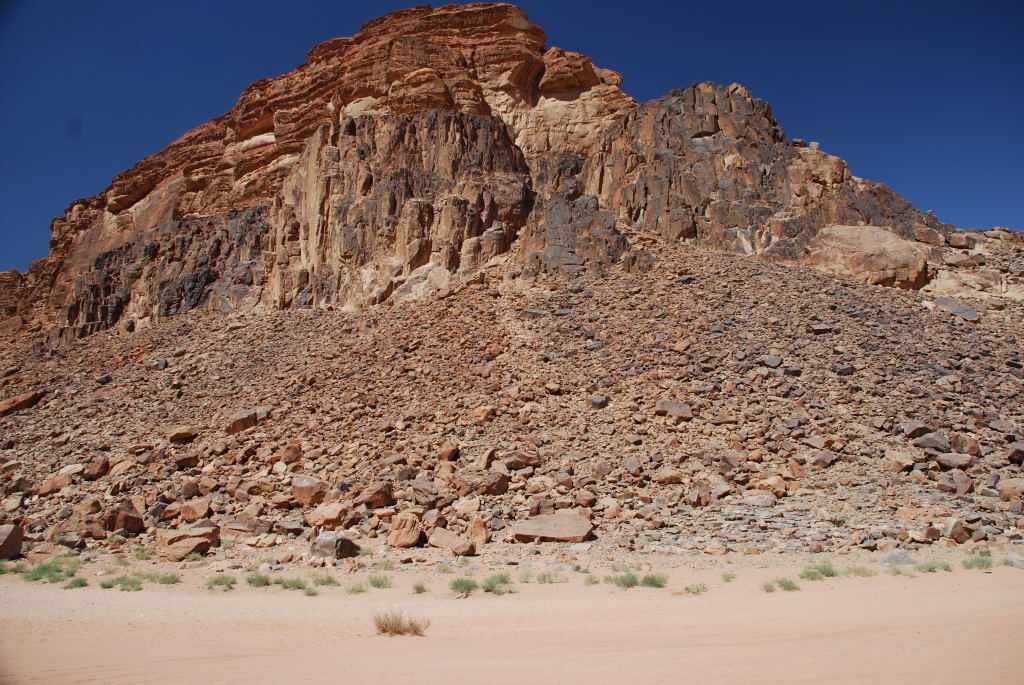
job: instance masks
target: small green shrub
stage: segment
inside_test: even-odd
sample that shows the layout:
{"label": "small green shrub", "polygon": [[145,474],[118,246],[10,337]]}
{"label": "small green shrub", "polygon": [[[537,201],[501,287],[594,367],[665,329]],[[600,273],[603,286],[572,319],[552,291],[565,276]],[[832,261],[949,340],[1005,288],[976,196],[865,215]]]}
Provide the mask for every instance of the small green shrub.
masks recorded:
{"label": "small green shrub", "polygon": [[382,571],[391,571],[395,569],[395,562],[391,560],[387,559],[383,559],[374,563],[373,566],[374,569]]}
{"label": "small green shrub", "polygon": [[924,573],[934,573],[940,570],[948,572],[952,572],[952,568],[949,563],[942,561],[934,561],[934,560],[919,564],[914,567],[916,571]]}
{"label": "small green shrub", "polygon": [[976,556],[963,560],[962,564],[965,569],[980,569],[984,570],[991,569],[993,565],[991,557],[977,556]]}
{"label": "small green shrub", "polygon": [[529,569],[524,569],[519,575],[519,582],[524,583],[529,583],[533,581],[534,577],[533,572]]}
{"label": "small green shrub", "polygon": [[75,589],[87,586],[88,584],[87,580],[83,578],[73,578],[61,587],[64,589]]}
{"label": "small green shrub", "polygon": [[149,560],[153,557],[153,551],[143,546],[139,546],[134,549],[133,555],[136,560],[144,561]]}
{"label": "small green shrub", "polygon": [[12,573],[20,573],[25,572],[26,566],[22,561],[9,566],[6,562],[0,561],[0,575]]}
{"label": "small green shrub", "polygon": [[473,591],[479,588],[477,582],[470,578],[458,578],[450,581],[449,588],[451,591],[464,596],[468,596]]}
{"label": "small green shrub", "polygon": [[723,581],[727,583],[731,582],[736,579],[736,575],[730,572],[726,572],[721,575]]}
{"label": "small green shrub", "polygon": [[142,588],[142,580],[136,577],[129,577],[124,580],[124,582],[119,583],[119,589],[122,591],[140,591]]}
{"label": "small green shrub", "polygon": [[848,576],[863,577],[871,577],[877,575],[876,571],[864,566],[854,566],[845,570],[844,574]]}
{"label": "small green shrub", "polygon": [[270,586],[271,582],[270,578],[267,575],[259,573],[253,573],[246,578],[247,585],[258,588]]}
{"label": "small green shrub", "polygon": [[347,594],[358,594],[363,593],[367,591],[366,587],[362,582],[358,582],[349,585],[346,589]]}
{"label": "small green shrub", "polygon": [[449,564],[443,563],[437,567],[438,572],[442,574],[450,574],[454,572],[454,568]]}
{"label": "small green shrub", "polygon": [[295,578],[285,579],[277,579],[272,582],[279,585],[286,590],[304,590],[308,587],[306,581],[300,578]]}
{"label": "small green shrub", "polygon": [[329,574],[324,573],[322,574],[312,574],[312,579],[315,586],[338,586],[339,584],[335,578]]}
{"label": "small green shrub", "polygon": [[358,554],[360,556],[372,556],[374,552],[372,548],[365,547],[367,548],[360,548]]}
{"label": "small green shrub", "polygon": [[497,595],[501,595],[513,592],[509,573],[499,573],[491,576],[483,581],[482,587],[485,592]]}
{"label": "small green shrub", "polygon": [[640,581],[634,573],[630,572],[626,572],[619,575],[609,576],[604,579],[605,582],[612,584],[625,589],[636,587]]}
{"label": "small green shrub", "polygon": [[418,582],[413,585],[413,589],[414,593],[418,594],[422,594],[428,591],[427,587],[423,582]]}
{"label": "small green shrub", "polygon": [[373,619],[377,634],[392,636],[404,635],[423,636],[429,626],[429,621],[406,618],[400,611],[396,610],[387,613],[374,615]]}
{"label": "small green shrub", "polygon": [[198,552],[193,552],[186,556],[184,560],[187,562],[194,562],[201,561],[205,558],[204,555]]}
{"label": "small green shrub", "polygon": [[565,578],[559,574],[554,572],[545,572],[540,574],[536,578],[537,582],[541,584],[551,584],[567,582]]}
{"label": "small green shrub", "polygon": [[207,580],[205,587],[208,589],[220,589],[225,592],[232,590],[237,582],[233,575],[222,573],[218,573]]}
{"label": "small green shrub", "polygon": [[839,573],[830,562],[823,562],[817,564],[809,565],[801,572],[799,577],[811,581],[821,580],[827,577],[836,577]]}
{"label": "small green shrub", "polygon": [[889,568],[888,572],[892,575],[896,576],[917,577],[911,570],[898,566],[894,566]]}
{"label": "small green shrub", "polygon": [[368,581],[370,586],[376,589],[383,589],[393,587],[390,578],[386,576],[369,576]]}
{"label": "small green shrub", "polygon": [[52,583],[60,583],[74,576],[81,564],[79,560],[56,559],[51,561],[39,564],[28,571],[21,572],[24,580],[31,582],[42,580]]}
{"label": "small green shrub", "polygon": [[787,578],[780,578],[775,580],[776,585],[782,590],[788,592],[797,591],[801,590],[800,589],[799,585],[795,582]]}
{"label": "small green shrub", "polygon": [[664,588],[667,584],[668,579],[666,575],[662,574],[650,574],[644,576],[639,584],[644,587],[657,588]]}
{"label": "small green shrub", "polygon": [[683,588],[683,591],[688,594],[692,594],[697,595],[707,592],[707,587],[702,583],[697,584],[688,585]]}
{"label": "small green shrub", "polygon": [[595,576],[589,573],[584,576],[584,584],[589,586],[592,585],[596,585],[600,584],[600,580]]}
{"label": "small green shrub", "polygon": [[313,588],[306,588],[303,590],[303,594],[307,596],[318,596],[319,593]]}
{"label": "small green shrub", "polygon": [[775,592],[776,588],[773,582],[769,581],[762,584],[762,590],[767,593],[771,593]]}

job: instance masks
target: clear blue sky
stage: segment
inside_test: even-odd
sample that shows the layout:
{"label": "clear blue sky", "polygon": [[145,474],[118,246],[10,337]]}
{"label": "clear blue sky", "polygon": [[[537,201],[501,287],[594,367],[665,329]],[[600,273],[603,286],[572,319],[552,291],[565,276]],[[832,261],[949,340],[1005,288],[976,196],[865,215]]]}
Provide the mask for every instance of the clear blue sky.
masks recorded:
{"label": "clear blue sky", "polygon": [[[1024,4],[1021,0],[805,2],[731,0],[727,2],[532,0],[518,3],[548,34],[548,44],[588,54],[597,65],[622,72],[625,90],[641,102],[698,81],[740,82],[769,103],[789,136],[821,141],[822,149],[845,158],[856,175],[887,183],[918,206],[964,228],[1024,227],[1024,134]],[[49,222],[74,199],[102,192],[113,176],[198,125],[227,111],[250,82],[289,71],[301,63],[310,47],[329,38],[354,34],[364,21],[415,3],[366,0],[264,2],[218,0],[165,2],[0,0],[0,193],[0,269],[19,268],[46,254]]]}

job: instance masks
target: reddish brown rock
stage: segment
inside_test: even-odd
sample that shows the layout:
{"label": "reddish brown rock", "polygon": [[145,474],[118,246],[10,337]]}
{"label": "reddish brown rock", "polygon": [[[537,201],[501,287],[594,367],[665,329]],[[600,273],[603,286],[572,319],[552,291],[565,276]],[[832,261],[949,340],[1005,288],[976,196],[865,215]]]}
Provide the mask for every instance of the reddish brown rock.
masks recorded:
{"label": "reddish brown rock", "polygon": [[875,226],[843,226],[835,225],[824,228],[811,240],[804,260],[811,265],[836,276],[866,283],[893,286],[908,289],[920,288],[928,281],[927,258],[925,250],[912,241],[901,238],[892,232]]}
{"label": "reddish brown rock", "polygon": [[372,509],[380,508],[390,506],[394,501],[393,491],[390,483],[381,481],[370,484],[364,488],[354,502],[356,506],[365,505]]}
{"label": "reddish brown rock", "polygon": [[423,532],[419,520],[415,515],[407,513],[403,513],[392,518],[391,526],[386,539],[387,545],[398,548],[406,548],[416,546],[419,542]]}
{"label": "reddish brown rock", "polygon": [[187,443],[193,441],[198,435],[198,430],[189,426],[176,426],[169,430],[167,436],[169,441],[173,443]]}
{"label": "reddish brown rock", "polygon": [[329,485],[324,481],[311,476],[296,476],[292,481],[292,496],[304,506],[314,506],[322,502],[329,489]]}
{"label": "reddish brown rock", "polygon": [[0,525],[0,559],[12,559],[21,555],[23,536],[21,528],[16,525],[6,524],[8,525]]}
{"label": "reddish brown rock", "polygon": [[428,538],[428,544],[433,547],[444,549],[449,551],[456,556],[471,556],[476,554],[476,548],[473,542],[444,528],[438,527],[431,531]]}
{"label": "reddish brown rock", "polygon": [[170,561],[178,562],[183,560],[192,553],[205,554],[215,546],[219,544],[220,538],[219,529],[215,527],[203,527],[199,528],[177,529],[156,529],[156,551],[159,556]]}
{"label": "reddish brown rock", "polygon": [[0,418],[21,410],[33,407],[47,393],[44,391],[33,391],[0,400]]}

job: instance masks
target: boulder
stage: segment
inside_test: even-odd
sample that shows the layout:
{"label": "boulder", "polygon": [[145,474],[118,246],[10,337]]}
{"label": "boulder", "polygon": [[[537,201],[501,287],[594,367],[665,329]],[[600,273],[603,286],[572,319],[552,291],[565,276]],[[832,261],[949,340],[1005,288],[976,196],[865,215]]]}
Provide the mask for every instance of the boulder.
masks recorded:
{"label": "boulder", "polygon": [[334,559],[353,557],[359,554],[359,546],[347,537],[335,531],[323,531],[311,543],[310,552],[313,556]]}
{"label": "boulder", "polygon": [[47,393],[44,391],[33,391],[8,398],[0,400],[0,418],[24,409],[33,407]]}
{"label": "boulder", "polygon": [[0,526],[0,559],[12,559],[21,555],[23,540],[23,534],[20,526],[8,524]]}
{"label": "boulder", "polygon": [[878,226],[854,226],[834,225],[825,227],[810,240],[804,260],[813,267],[835,276],[868,284],[886,285],[909,289],[917,289],[928,283],[927,250],[917,243],[902,238]]}
{"label": "boulder", "polygon": [[506,474],[491,470],[474,471],[470,470],[459,474],[456,480],[456,490],[460,497],[471,494],[484,495],[500,495],[505,493],[508,488],[509,480]]}
{"label": "boulder", "polygon": [[329,490],[329,486],[327,482],[311,476],[296,476],[292,481],[292,496],[304,506],[314,506],[321,503]]}
{"label": "boulder", "polygon": [[678,422],[683,421],[690,421],[693,417],[692,409],[688,404],[666,399],[658,399],[655,404],[655,415],[660,416],[666,416]]}
{"label": "boulder", "polygon": [[308,525],[328,530],[348,527],[357,523],[362,518],[352,510],[352,508],[340,502],[323,503],[305,515]]}
{"label": "boulder", "polygon": [[225,427],[226,434],[232,435],[257,425],[259,422],[264,420],[271,415],[271,408],[264,406],[243,410],[236,413],[230,417]]}
{"label": "boulder", "polygon": [[456,556],[470,556],[476,554],[476,549],[474,543],[467,539],[445,528],[434,528],[427,539],[430,546],[448,550]]}
{"label": "boulder", "polygon": [[177,426],[170,429],[167,436],[169,441],[173,443],[188,443],[195,439],[198,435],[198,430],[190,426]]}
{"label": "boulder", "polygon": [[220,533],[217,527],[210,526],[184,529],[156,529],[156,551],[159,556],[172,562],[180,562],[192,553],[204,554],[220,543]]}
{"label": "boulder", "polygon": [[393,489],[390,483],[385,481],[377,481],[366,486],[360,493],[353,503],[357,506],[364,505],[371,509],[383,508],[389,506],[394,503]]}
{"label": "boulder", "polygon": [[416,546],[419,542],[423,532],[419,520],[414,514],[408,513],[402,513],[392,518],[391,527],[386,538],[387,544],[393,547],[400,548],[406,548]]}
{"label": "boulder", "polygon": [[517,542],[543,541],[582,542],[590,535],[593,529],[593,525],[591,521],[578,513],[567,510],[561,510],[551,514],[542,515],[523,521],[517,521],[513,526],[513,537]]}

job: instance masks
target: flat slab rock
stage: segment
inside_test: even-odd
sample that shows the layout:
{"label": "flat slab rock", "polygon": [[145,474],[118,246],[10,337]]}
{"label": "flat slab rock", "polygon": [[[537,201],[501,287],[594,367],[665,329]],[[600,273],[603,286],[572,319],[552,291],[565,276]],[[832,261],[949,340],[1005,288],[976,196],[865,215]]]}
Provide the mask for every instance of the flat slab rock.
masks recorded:
{"label": "flat slab rock", "polygon": [[590,534],[593,529],[593,525],[591,521],[578,514],[571,512],[558,512],[553,514],[542,515],[523,521],[516,522],[513,527],[513,534],[516,541],[527,542],[536,540],[545,541],[558,541],[578,543],[584,541]]}

